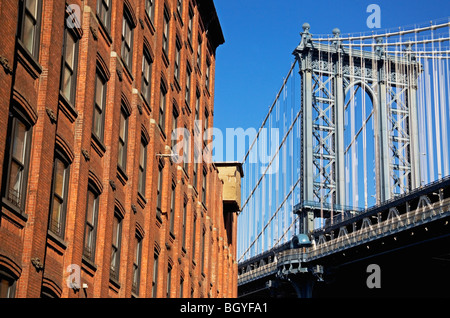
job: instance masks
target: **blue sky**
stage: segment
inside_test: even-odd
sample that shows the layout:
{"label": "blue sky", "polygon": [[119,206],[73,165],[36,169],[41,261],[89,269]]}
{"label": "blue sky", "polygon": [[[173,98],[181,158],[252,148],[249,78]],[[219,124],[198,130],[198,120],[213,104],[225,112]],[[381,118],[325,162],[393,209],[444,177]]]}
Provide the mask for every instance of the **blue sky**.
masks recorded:
{"label": "blue sky", "polygon": [[292,52],[300,41],[301,26],[305,22],[311,23],[311,34],[330,34],[334,27],[340,28],[342,34],[349,33],[370,32],[366,22],[370,14],[365,11],[369,4],[378,4],[381,10],[381,28],[377,30],[417,24],[450,16],[450,0],[409,1],[354,0],[335,1],[327,0],[304,1],[300,0],[215,0],[215,5],[222,27],[226,43],[217,49],[214,126],[224,133],[226,128],[249,127],[259,128],[283,81],[293,61]]}

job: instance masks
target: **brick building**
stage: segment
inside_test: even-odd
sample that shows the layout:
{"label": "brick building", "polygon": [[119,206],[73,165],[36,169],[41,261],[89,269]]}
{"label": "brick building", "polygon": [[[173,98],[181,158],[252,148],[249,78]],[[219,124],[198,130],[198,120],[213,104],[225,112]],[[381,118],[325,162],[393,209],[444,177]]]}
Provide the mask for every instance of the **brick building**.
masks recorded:
{"label": "brick building", "polygon": [[[172,147],[176,142],[171,133],[174,128],[182,128],[193,135],[213,125],[214,77],[216,48],[225,42],[213,0],[0,0],[0,187],[1,199],[0,222],[0,297],[173,297],[237,297],[236,230],[236,211],[240,208],[239,187],[242,171],[239,164],[194,162],[199,151],[208,155],[208,140],[188,143],[179,157],[173,155]],[[235,197],[226,195],[227,187],[235,191]]]}

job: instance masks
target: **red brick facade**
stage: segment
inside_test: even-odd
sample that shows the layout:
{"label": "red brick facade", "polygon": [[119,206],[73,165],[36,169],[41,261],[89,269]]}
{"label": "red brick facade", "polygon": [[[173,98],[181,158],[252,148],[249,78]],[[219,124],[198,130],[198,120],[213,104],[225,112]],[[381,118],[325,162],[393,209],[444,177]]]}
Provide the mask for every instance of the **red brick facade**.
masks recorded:
{"label": "red brick facade", "polygon": [[[0,264],[1,296],[6,297],[229,297],[237,297],[237,269],[235,245],[236,215],[222,201],[223,183],[214,164],[199,163],[194,177],[194,147],[190,147],[190,164],[177,163],[167,154],[171,153],[174,112],[177,116],[176,126],[195,133],[195,118],[212,127],[213,118],[215,50],[224,40],[212,0],[67,0],[1,0],[0,5],[0,23],[2,30],[0,41],[0,169],[1,208],[0,213]],[[118,158],[120,150],[125,155],[121,165]],[[163,96],[165,100],[164,111],[159,110]],[[151,66],[145,74],[144,62]],[[157,178],[162,166],[162,179]]]}

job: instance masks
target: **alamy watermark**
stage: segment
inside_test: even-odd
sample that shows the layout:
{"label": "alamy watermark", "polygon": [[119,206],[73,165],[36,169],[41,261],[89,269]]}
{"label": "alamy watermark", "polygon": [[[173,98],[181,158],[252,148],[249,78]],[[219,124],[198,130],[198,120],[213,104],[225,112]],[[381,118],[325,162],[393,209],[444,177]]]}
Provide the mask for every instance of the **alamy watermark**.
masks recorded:
{"label": "alamy watermark", "polygon": [[379,5],[375,4],[371,4],[367,7],[366,11],[367,13],[371,13],[368,17],[366,21],[367,27],[371,29],[376,28],[381,28],[381,9]]}

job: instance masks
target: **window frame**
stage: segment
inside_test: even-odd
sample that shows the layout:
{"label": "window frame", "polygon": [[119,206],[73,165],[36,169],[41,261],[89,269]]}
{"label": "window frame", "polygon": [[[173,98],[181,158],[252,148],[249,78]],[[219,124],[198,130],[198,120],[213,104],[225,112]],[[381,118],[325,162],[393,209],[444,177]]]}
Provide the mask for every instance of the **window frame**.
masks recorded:
{"label": "window frame", "polygon": [[132,282],[132,292],[137,295],[139,295],[140,287],[141,272],[142,254],[142,243],[143,239],[137,232],[135,235],[135,242],[134,257],[133,261]]}
{"label": "window frame", "polygon": [[[74,31],[66,26],[64,33],[63,46],[63,50],[61,71],[60,90],[61,95],[70,103],[72,107],[75,107],[76,101],[76,92],[78,73],[78,68],[79,46],[79,38]],[[74,63],[72,70],[68,65],[66,60],[67,50],[67,36],[72,36],[75,48],[74,47],[73,65]],[[70,76],[71,80],[70,85],[70,96],[66,96],[65,91],[64,83],[66,71],[68,70],[72,73]]]}
{"label": "window frame", "polygon": [[[98,19],[104,28],[109,32],[111,31],[111,0],[97,0],[97,10],[96,14]],[[106,23],[103,19],[103,11],[105,2],[106,2],[107,8],[105,16],[107,20]]]}
{"label": "window frame", "polygon": [[[54,234],[63,239],[64,239],[67,213],[68,193],[69,184],[70,176],[70,162],[61,152],[57,150],[55,154],[54,162],[53,166],[52,187],[52,199],[50,204],[49,219],[49,230]],[[61,197],[55,193],[55,188],[56,184],[55,180],[57,169],[56,163],[57,161],[61,162],[64,166],[63,189],[63,197]],[[57,197],[58,201],[62,201],[61,205],[63,209],[62,213],[60,212],[62,215],[60,222],[61,223],[59,232],[55,231],[53,227],[53,219],[55,196]]]}
{"label": "window frame", "polygon": [[169,44],[170,30],[170,21],[171,19],[170,12],[166,6],[164,6],[163,17],[163,22],[162,43],[162,50],[167,59],[169,56],[170,42]]}
{"label": "window frame", "polygon": [[[113,222],[113,230],[111,256],[110,273],[110,277],[114,280],[118,281],[120,276],[120,262],[122,239],[122,224],[123,218],[120,212],[118,212],[116,207]],[[118,242],[114,242],[114,233],[115,229],[119,233],[116,233]],[[113,260],[116,267],[117,268],[113,268]],[[117,229],[115,227],[117,219]]]}
{"label": "window frame", "polygon": [[[133,20],[129,11],[124,7],[122,24],[121,45],[121,58],[125,66],[130,73],[132,72],[133,56],[134,35],[134,31],[135,25],[133,24]],[[130,34],[130,42],[132,43],[127,43],[127,34],[125,34],[126,26],[128,26]],[[127,58],[124,57],[126,49],[128,53]]]}
{"label": "window frame", "polygon": [[165,135],[166,114],[167,104],[167,98],[168,90],[164,82],[161,79],[160,92],[159,115],[158,124],[160,128],[164,135]]}
{"label": "window frame", "polygon": [[[141,196],[145,198],[146,186],[147,164],[148,155],[147,152],[148,142],[142,132],[141,135],[140,147],[139,160],[139,165],[138,186],[138,192]],[[142,150],[143,152],[143,162],[141,162]]]}
{"label": "window frame", "polygon": [[[98,219],[99,209],[100,193],[90,184],[89,184],[87,193],[86,204],[85,228],[84,234],[83,245],[83,257],[87,259],[92,262],[96,261],[95,260],[96,249],[97,231]],[[89,195],[89,193],[92,193],[94,198],[93,203],[94,205],[93,210],[94,220],[94,224],[88,224]],[[92,227],[91,232],[95,234],[93,234],[93,242],[89,242],[93,245],[91,247],[90,245],[91,251],[87,251],[86,241],[86,237],[87,231],[88,226]]]}
{"label": "window frame", "polygon": [[[36,16],[33,16],[31,12],[27,12],[29,11],[26,5],[27,0],[21,0],[20,5],[20,11],[19,26],[20,28],[18,33],[18,37],[23,47],[35,60],[39,60],[39,55],[41,33],[42,15],[42,0],[37,0]],[[33,35],[33,42],[31,51],[27,46],[24,40],[25,30],[25,20],[28,13],[33,20],[33,30],[35,31]]]}
{"label": "window frame", "polygon": [[[127,168],[127,159],[128,137],[129,119],[130,115],[126,108],[123,104],[123,101],[122,103],[119,124],[118,156],[118,160],[117,164],[120,169],[125,172]],[[122,138],[121,134],[120,134],[122,122],[122,118],[124,118],[124,125],[125,127],[123,129],[126,135]],[[120,162],[120,150],[122,146],[122,162]]]}
{"label": "window frame", "polygon": [[[7,133],[6,145],[8,145],[4,158],[5,165],[4,163],[3,185],[2,197],[22,214],[24,213],[26,204],[28,181],[30,165],[31,150],[33,127],[30,121],[26,120],[14,107],[9,112],[8,126]],[[22,166],[22,172],[19,193],[19,199],[15,201],[10,197],[11,167],[14,160],[17,164],[18,159],[13,157],[14,135],[19,121],[26,129],[24,140],[24,145],[23,162],[19,162],[20,166]]]}
{"label": "window frame", "polygon": [[[94,100],[94,109],[92,134],[98,141],[103,142],[104,138],[105,119],[107,95],[108,90],[107,85],[108,82],[106,78],[102,73],[97,66],[96,77],[95,77]],[[97,103],[97,93],[98,95],[97,86],[97,82],[98,80],[102,82],[102,91],[103,89],[102,96],[102,102],[103,104],[101,109]],[[96,121],[96,110],[101,110],[100,116],[101,121],[97,123]],[[100,130],[101,136],[98,136],[96,132],[96,125],[101,124]]]}
{"label": "window frame", "polygon": [[[151,56],[150,52],[144,46],[143,53],[142,71],[141,76],[142,76],[141,83],[141,91],[142,95],[144,98],[145,102],[150,105],[151,99],[152,79],[153,67],[153,59]],[[148,77],[147,79],[146,72],[147,71],[149,72]]]}

